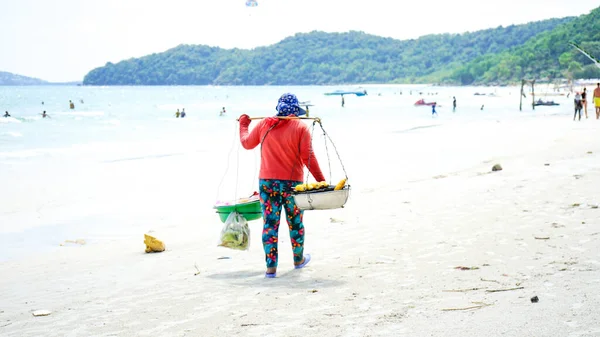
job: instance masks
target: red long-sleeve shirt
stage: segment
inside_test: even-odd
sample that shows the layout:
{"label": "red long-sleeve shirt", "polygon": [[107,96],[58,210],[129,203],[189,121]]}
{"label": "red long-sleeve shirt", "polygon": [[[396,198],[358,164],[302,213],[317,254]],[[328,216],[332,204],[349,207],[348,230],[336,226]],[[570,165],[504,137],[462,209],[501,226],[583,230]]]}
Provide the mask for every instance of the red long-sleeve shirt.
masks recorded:
{"label": "red long-sleeve shirt", "polygon": [[259,174],[259,179],[275,179],[282,180],[303,181],[303,172],[304,166],[307,166],[310,172],[317,181],[326,181],[323,175],[316,157],[312,149],[311,136],[307,126],[300,120],[293,119],[289,120],[279,120],[277,125],[269,131],[270,127],[277,121],[272,118],[262,119],[249,133],[249,126],[240,124],[240,139],[242,146],[246,149],[253,149],[261,143],[261,166]]}

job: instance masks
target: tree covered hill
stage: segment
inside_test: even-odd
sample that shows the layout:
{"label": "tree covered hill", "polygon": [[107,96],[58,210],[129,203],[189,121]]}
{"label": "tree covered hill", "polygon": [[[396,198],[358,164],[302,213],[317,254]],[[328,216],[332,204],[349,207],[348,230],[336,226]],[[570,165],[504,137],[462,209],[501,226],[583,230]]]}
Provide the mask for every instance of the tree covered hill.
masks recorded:
{"label": "tree covered hill", "polygon": [[14,86],[19,85],[40,85],[47,84],[47,82],[40,79],[28,77],[7,72],[0,71],[0,85]]}
{"label": "tree covered hill", "polygon": [[[475,82],[479,77],[470,78],[464,74],[478,74],[479,68],[469,68],[471,61],[482,62],[490,55],[501,55],[537,40],[540,34],[548,34],[556,29],[581,19],[569,17],[458,34],[443,34],[429,35],[410,40],[399,40],[375,36],[361,32],[333,33],[317,32],[295,34],[273,45],[250,50],[236,49],[225,49],[200,45],[181,45],[164,52],[122,61],[115,64],[111,63],[91,71],[84,78],[84,85],[259,85],[376,83]],[[490,81],[500,79],[489,76]]]}
{"label": "tree covered hill", "polygon": [[596,8],[588,14],[569,21],[551,30],[544,32],[520,46],[516,46],[495,54],[484,55],[457,69],[443,80],[450,83],[471,84],[478,84],[494,82],[502,83],[518,81],[523,78],[543,78],[547,79],[560,78],[600,78],[600,70],[585,56],[571,46],[569,42],[573,41],[598,58],[600,54],[600,8]]}

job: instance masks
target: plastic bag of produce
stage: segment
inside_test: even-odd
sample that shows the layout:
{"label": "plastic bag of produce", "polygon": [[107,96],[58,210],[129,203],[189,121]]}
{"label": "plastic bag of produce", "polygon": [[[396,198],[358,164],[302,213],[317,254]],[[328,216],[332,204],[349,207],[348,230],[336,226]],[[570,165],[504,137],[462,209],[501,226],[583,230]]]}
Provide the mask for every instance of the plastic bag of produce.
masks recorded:
{"label": "plastic bag of produce", "polygon": [[236,212],[231,212],[228,217],[221,232],[219,246],[240,250],[247,250],[249,247],[250,235],[250,231],[247,220],[240,214]]}

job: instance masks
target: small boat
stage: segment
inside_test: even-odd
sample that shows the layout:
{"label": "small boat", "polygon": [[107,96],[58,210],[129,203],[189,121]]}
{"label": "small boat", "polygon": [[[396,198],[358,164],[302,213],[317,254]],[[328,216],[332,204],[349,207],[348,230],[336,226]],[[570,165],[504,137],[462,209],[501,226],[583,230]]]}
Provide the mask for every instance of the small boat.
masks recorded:
{"label": "small boat", "polygon": [[339,95],[349,95],[353,94],[357,96],[363,96],[367,95],[367,91],[366,90],[358,91],[351,91],[335,90],[337,91],[326,93],[324,94],[328,96]]}
{"label": "small boat", "polygon": [[532,105],[537,106],[556,106],[560,105],[560,104],[553,101],[542,101],[541,99],[539,100]]}
{"label": "small boat", "polygon": [[416,106],[429,106],[436,105],[436,102],[425,102],[424,99],[420,99],[413,104]]}

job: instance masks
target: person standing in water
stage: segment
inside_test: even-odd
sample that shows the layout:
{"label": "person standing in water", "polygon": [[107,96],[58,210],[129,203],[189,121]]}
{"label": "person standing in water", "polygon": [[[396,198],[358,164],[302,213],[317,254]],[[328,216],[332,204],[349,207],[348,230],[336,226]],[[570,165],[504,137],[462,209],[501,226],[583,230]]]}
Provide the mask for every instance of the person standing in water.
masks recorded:
{"label": "person standing in water", "polygon": [[41,114],[43,118],[50,117],[46,112],[47,111],[43,111],[43,113]]}
{"label": "person standing in water", "polygon": [[179,118],[181,113],[180,112],[178,108],[175,114],[176,118]]}
{"label": "person standing in water", "polygon": [[5,111],[4,117],[7,118],[7,117],[11,117],[11,115],[7,112],[9,111]]}
{"label": "person standing in water", "polygon": [[222,110],[221,110],[219,115],[222,116],[226,114],[226,112],[225,107],[222,107]]}
{"label": "person standing in water", "polygon": [[249,132],[249,127],[251,120],[249,116],[244,114],[239,117],[240,129],[240,141],[243,147],[248,150],[261,146],[261,160],[259,176],[259,188],[260,200],[264,223],[263,227],[262,238],[266,264],[265,278],[272,278],[276,277],[278,262],[278,234],[281,216],[285,210],[286,217],[292,248],[294,265],[294,269],[300,269],[306,266],[311,259],[310,254],[304,254],[305,231],[303,221],[303,211],[297,207],[292,192],[297,185],[302,184],[305,165],[317,181],[326,181],[313,150],[310,131],[307,125],[297,118],[283,119],[279,117],[296,117],[307,114],[299,105],[297,97],[290,93],[285,93],[279,99],[276,107],[277,115],[263,119]]}
{"label": "person standing in water", "polygon": [[341,95],[341,106],[344,107],[345,106],[344,95]]}
{"label": "person standing in water", "polygon": [[184,118],[186,116],[185,109],[186,108],[183,108],[181,114],[181,118]]}
{"label": "person standing in water", "polygon": [[455,96],[453,96],[453,112],[455,112],[456,108],[457,105]]}
{"label": "person standing in water", "polygon": [[75,107],[74,103],[70,100],[69,101],[69,105],[70,109],[75,109]]}
{"label": "person standing in water", "polygon": [[434,115],[437,115],[436,106],[436,104],[434,103],[430,106],[432,106],[432,117],[434,117]]}

